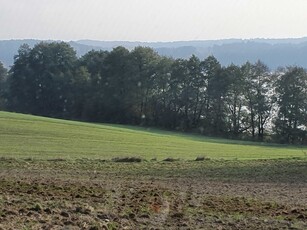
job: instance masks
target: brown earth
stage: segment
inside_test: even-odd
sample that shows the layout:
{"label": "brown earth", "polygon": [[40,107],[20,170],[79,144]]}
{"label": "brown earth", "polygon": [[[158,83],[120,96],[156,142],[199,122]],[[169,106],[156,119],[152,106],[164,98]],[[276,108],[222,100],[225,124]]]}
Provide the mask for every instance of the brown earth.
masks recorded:
{"label": "brown earth", "polygon": [[[289,172],[287,180],[278,179],[280,175],[275,176],[273,169],[270,175],[264,174],[256,178],[236,177],[229,177],[225,176],[225,180],[211,175],[207,169],[216,164],[214,176],[225,163],[191,163],[187,162],[175,163],[119,163],[86,161],[74,163],[63,161],[41,161],[5,159],[0,160],[0,229],[93,229],[243,229],[307,229],[307,184],[304,176],[297,177]],[[161,172],[164,168],[175,169],[181,168],[182,174],[174,173]],[[307,165],[305,160],[296,164],[307,174]],[[279,164],[274,161],[264,164]]]}

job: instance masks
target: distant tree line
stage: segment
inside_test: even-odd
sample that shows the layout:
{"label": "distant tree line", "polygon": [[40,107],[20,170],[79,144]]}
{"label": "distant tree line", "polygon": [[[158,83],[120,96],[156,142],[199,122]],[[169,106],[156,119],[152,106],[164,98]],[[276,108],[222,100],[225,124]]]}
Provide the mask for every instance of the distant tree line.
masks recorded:
{"label": "distant tree line", "polygon": [[0,108],[4,110],[61,118],[98,122],[103,122],[150,126],[182,131],[197,132],[207,135],[263,141],[272,141],[295,144],[307,144],[307,73],[305,69],[295,66],[281,68],[271,73],[267,66],[260,61],[253,63],[248,62],[240,66],[234,65],[223,67],[215,57],[210,56],[202,61],[193,55],[188,59],[175,59],[168,57],[160,56],[150,48],[144,47],[137,47],[130,51],[123,47],[117,47],[110,51],[91,51],[79,58],[71,46],[66,43],[48,43],[42,42],[31,48],[27,45],[22,45],[15,57],[13,66],[8,72],[0,63]]}

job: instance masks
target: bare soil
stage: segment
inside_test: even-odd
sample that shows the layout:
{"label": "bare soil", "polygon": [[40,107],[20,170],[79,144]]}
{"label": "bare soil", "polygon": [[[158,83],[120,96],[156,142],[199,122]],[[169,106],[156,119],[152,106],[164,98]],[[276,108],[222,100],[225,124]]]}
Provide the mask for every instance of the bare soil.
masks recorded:
{"label": "bare soil", "polygon": [[[248,167],[245,162],[175,162],[119,163],[87,160],[79,161],[69,161],[61,160],[47,161],[0,159],[0,229],[99,229],[307,229],[307,166],[306,161],[296,161],[288,163],[284,161],[249,162],[251,171],[241,169]],[[253,170],[253,167],[266,166],[271,169],[262,173]],[[281,176],[278,170],[287,168]]]}

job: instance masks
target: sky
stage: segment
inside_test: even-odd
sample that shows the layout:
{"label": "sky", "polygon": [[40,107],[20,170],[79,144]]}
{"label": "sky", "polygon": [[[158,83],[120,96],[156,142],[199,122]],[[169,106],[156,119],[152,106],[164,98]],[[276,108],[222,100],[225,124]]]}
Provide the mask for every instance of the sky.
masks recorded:
{"label": "sky", "polygon": [[114,41],[176,41],[199,40],[211,40],[233,38],[249,39],[254,38],[295,38],[307,36],[307,0],[0,0],[0,40],[11,39],[23,39],[27,38],[61,40],[67,41],[84,39]]}

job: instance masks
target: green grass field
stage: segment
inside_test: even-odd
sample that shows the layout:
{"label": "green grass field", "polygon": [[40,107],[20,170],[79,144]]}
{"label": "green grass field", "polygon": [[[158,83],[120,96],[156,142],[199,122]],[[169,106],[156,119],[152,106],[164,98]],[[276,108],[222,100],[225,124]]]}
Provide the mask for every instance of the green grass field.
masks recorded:
{"label": "green grass field", "polygon": [[148,129],[137,127],[103,124],[95,124],[39,117],[35,116],[4,112],[0,112],[0,156],[4,157],[49,159],[54,158],[73,159],[80,158],[103,159],[111,159],[115,157],[128,157],[132,156],[139,157],[149,160],[153,158],[160,160],[170,157],[186,160],[192,160],[199,156],[203,156],[216,159],[251,159],[302,158],[306,158],[307,148],[298,146],[288,146],[272,144],[256,143],[230,140],[210,138],[197,135],[190,135],[152,129]]}
{"label": "green grass field", "polygon": [[[4,112],[0,113],[0,229],[113,229],[277,229],[307,229],[307,166],[306,147],[247,142],[204,137],[204,136],[127,126],[104,124],[95,124],[47,118]],[[119,163],[111,160],[113,157],[139,157],[149,160],[139,163]],[[208,157],[212,160],[198,161],[193,160],[198,156]],[[164,158],[178,158],[182,160],[171,162],[163,162]],[[157,161],[150,160],[157,157]]]}

